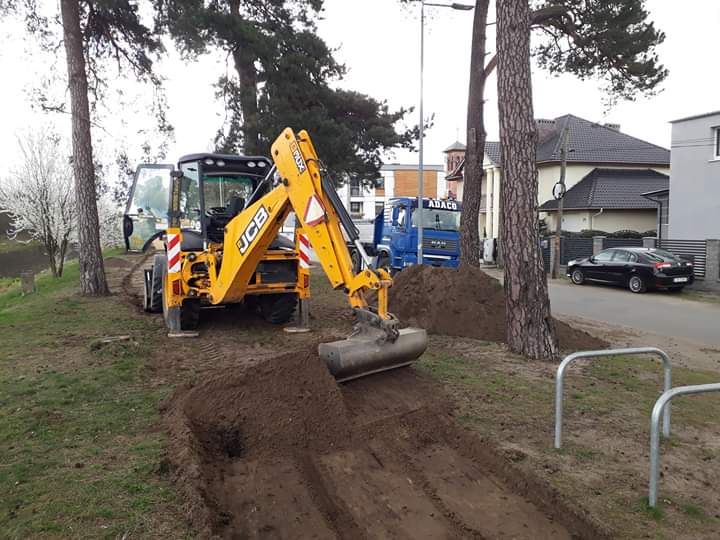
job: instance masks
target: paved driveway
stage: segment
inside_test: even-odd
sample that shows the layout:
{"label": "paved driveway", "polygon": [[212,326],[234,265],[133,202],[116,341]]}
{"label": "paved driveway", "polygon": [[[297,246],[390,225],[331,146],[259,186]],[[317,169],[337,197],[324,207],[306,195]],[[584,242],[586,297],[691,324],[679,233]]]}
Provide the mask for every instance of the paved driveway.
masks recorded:
{"label": "paved driveway", "polygon": [[682,293],[678,294],[659,292],[650,292],[643,294],[632,294],[628,290],[604,285],[593,285],[575,286],[564,280],[550,283],[550,294],[553,313],[601,321],[614,325],[620,325],[662,335],[686,339],[697,343],[715,347],[720,346],[720,304],[682,299]]}

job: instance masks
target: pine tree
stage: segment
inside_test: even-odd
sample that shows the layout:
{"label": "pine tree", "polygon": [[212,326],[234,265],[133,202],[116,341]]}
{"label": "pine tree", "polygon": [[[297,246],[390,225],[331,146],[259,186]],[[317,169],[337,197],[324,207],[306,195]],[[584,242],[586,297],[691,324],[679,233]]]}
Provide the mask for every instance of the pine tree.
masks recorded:
{"label": "pine tree", "polygon": [[266,155],[269,151],[269,145],[286,126],[308,129],[319,147],[326,166],[339,179],[354,177],[369,181],[378,178],[382,151],[396,147],[410,147],[419,130],[409,129],[398,133],[395,126],[409,110],[390,111],[387,104],[355,92],[333,88],[329,84],[342,78],[346,68],[336,62],[329,48],[316,33],[313,19],[322,8],[322,0],[296,0],[292,2],[278,2],[271,0],[222,0],[206,3],[201,0],[172,0],[158,4],[160,18],[185,54],[191,57],[218,47],[232,58],[235,76],[222,76],[218,83],[219,94],[226,103],[227,120],[216,136],[215,143],[218,151]]}
{"label": "pine tree", "polygon": [[530,57],[530,27],[540,28],[549,38],[536,48],[535,53],[541,65],[554,72],[571,72],[581,78],[596,77],[606,80],[609,99],[630,99],[639,93],[652,94],[667,75],[667,71],[659,62],[654,47],[665,38],[648,20],[643,0],[613,0],[604,2],[560,0],[548,1],[531,13],[528,0],[498,0],[498,48],[497,61],[503,179],[501,189],[501,233],[504,264],[507,341],[511,350],[532,358],[557,358],[557,340],[551,318],[546,276],[539,250],[536,149],[537,133],[533,117]]}

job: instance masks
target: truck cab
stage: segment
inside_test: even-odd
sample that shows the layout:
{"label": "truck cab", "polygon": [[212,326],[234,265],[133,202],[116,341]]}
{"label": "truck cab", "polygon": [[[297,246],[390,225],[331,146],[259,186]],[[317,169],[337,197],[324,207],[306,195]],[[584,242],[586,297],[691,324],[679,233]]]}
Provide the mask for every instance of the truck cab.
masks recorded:
{"label": "truck cab", "polygon": [[455,268],[459,266],[460,252],[459,231],[460,227],[461,203],[457,201],[424,198],[420,215],[417,198],[402,197],[389,199],[383,211],[377,218],[375,236],[375,241],[378,258],[378,265],[389,267],[394,273],[406,267],[418,263],[417,257],[418,239],[418,224],[422,214],[423,236],[423,259],[422,264]]}

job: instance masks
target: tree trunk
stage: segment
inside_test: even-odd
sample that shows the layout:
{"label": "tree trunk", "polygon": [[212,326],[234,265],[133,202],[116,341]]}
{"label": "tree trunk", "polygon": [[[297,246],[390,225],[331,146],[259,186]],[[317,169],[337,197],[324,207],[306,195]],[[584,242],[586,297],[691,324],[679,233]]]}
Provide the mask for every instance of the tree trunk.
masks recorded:
{"label": "tree trunk", "polygon": [[538,192],[536,158],[537,133],[533,112],[530,61],[530,14],[528,0],[504,0],[497,3],[498,47],[498,93],[503,175],[501,230],[503,240],[504,276],[507,342],[511,350],[533,359],[557,359],[558,348],[554,325],[551,315],[546,276],[539,247]]}
{"label": "tree trunk", "polygon": [[467,121],[467,147],[465,157],[461,222],[461,241],[462,264],[480,266],[479,212],[482,193],[483,165],[486,136],[484,124],[484,104],[486,29],[489,0],[477,0],[474,15]]}
{"label": "tree trunk", "polygon": [[[246,155],[268,155],[268,149],[260,148],[259,111],[257,97],[258,75],[255,65],[256,58],[250,53],[247,47],[240,46],[232,51],[235,68],[239,77],[240,99],[240,104],[242,116],[243,150]],[[240,0],[230,0],[230,13],[239,20],[237,24],[241,24],[240,5]]]}
{"label": "tree trunk", "polygon": [[233,58],[239,79],[240,91],[240,104],[242,112],[243,124],[242,130],[243,134],[243,150],[246,155],[264,155],[268,153],[267,149],[261,149],[260,141],[259,116],[257,98],[257,91],[258,77],[254,59],[245,48],[241,47],[233,52]]}
{"label": "tree trunk", "polygon": [[60,0],[65,50],[66,51],[71,108],[72,128],[73,163],[78,220],[80,283],[81,294],[95,296],[105,295],[109,294],[102,257],[99,235],[99,225],[91,135],[87,76],[80,23],[79,0]]}
{"label": "tree trunk", "polygon": [[64,268],[64,264],[67,251],[68,243],[68,239],[64,238],[61,243],[59,253],[58,273],[58,277],[62,277],[62,275]]}

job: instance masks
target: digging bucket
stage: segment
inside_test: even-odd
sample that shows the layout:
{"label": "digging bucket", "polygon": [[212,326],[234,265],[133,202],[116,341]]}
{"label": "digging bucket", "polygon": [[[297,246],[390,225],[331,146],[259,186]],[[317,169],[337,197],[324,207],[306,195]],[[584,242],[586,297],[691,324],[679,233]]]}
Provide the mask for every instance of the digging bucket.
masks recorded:
{"label": "digging bucket", "polygon": [[407,328],[400,329],[397,338],[390,341],[382,330],[370,328],[366,328],[345,340],[320,344],[318,348],[319,355],[326,363],[330,372],[340,382],[346,381],[384,371],[407,366],[419,358],[427,348],[428,339],[425,329]]}

